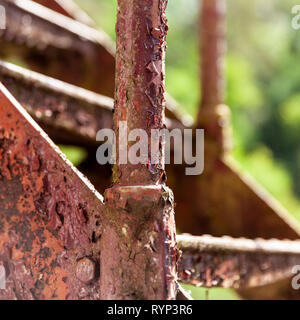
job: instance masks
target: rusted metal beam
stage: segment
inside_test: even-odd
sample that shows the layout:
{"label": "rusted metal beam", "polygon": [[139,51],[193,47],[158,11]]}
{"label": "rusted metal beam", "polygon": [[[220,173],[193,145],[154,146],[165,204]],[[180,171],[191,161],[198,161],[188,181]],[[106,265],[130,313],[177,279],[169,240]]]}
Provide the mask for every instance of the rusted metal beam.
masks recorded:
{"label": "rusted metal beam", "polygon": [[[253,239],[259,237],[269,239],[273,238],[294,240],[299,238],[300,232],[299,222],[271,195],[265,190],[250,176],[238,169],[237,165],[231,158],[223,159],[219,159],[212,163],[209,163],[208,155],[206,154],[204,173],[200,177],[189,176],[185,176],[185,169],[179,166],[169,166],[168,171],[169,183],[176,197],[176,218],[178,227],[181,232],[187,232],[195,235],[210,234],[217,237],[225,235],[236,237],[245,237]],[[182,189],[182,185],[187,185],[190,187]],[[180,181],[179,185],[176,181]]]}
{"label": "rusted metal beam", "polygon": [[[112,128],[113,105],[114,105],[113,99],[101,95],[40,74],[6,62],[0,61],[0,80],[18,101],[31,115],[55,142],[82,146],[86,148],[95,147],[100,143],[96,141],[96,135],[99,130],[105,128]],[[177,120],[166,119],[166,124],[169,129],[177,128],[184,129],[184,126]]]}
{"label": "rusted metal beam", "polygon": [[4,87],[0,84],[0,241],[0,262],[5,267],[6,279],[6,290],[0,290],[0,299],[99,299],[100,295],[99,276],[100,240],[103,229],[104,204],[102,196],[96,192],[89,182],[69,163],[44,133]]}
{"label": "rusted metal beam", "polygon": [[[176,264],[177,253],[175,236],[174,205],[172,192],[165,186],[165,175],[163,159],[163,147],[159,148],[158,162],[151,166],[151,157],[148,153],[148,164],[120,164],[119,159],[127,149],[122,143],[117,149],[117,163],[114,169],[114,186],[105,193],[107,213],[109,227],[105,228],[102,239],[108,244],[101,252],[101,268],[103,272],[100,278],[103,287],[102,298],[109,299],[176,299],[176,279],[177,275]],[[116,31],[117,35],[116,76],[116,103],[114,119],[114,127],[118,138],[128,140],[119,131],[120,121],[127,121],[128,130],[141,129],[150,134],[152,129],[162,129],[164,125],[164,110],[165,106],[164,87],[164,70],[165,44],[167,29],[167,21],[165,15],[167,0],[119,0]],[[150,151],[150,139],[147,147]]]}
{"label": "rusted metal beam", "polygon": [[[56,143],[76,145],[84,148],[88,150],[88,158],[81,164],[79,168],[90,180],[99,192],[103,192],[111,183],[112,171],[110,165],[100,166],[96,161],[96,150],[100,142],[97,142],[96,135],[99,130],[105,128],[112,128],[113,124],[113,101],[112,99],[66,83],[28,70],[5,62],[0,62],[0,80],[12,94]],[[166,119],[166,124],[169,129],[179,128],[183,131],[184,127],[178,120]]]}
{"label": "rusted metal beam", "polygon": [[95,141],[98,130],[105,128],[112,128],[112,122],[113,101],[112,99],[66,83],[22,68],[11,64],[0,61],[0,80],[12,94],[56,143],[75,145],[85,148],[88,152],[88,158],[81,163],[79,168],[90,180],[98,191],[103,193],[105,189],[111,185],[112,170],[110,165],[100,166],[96,161],[96,150],[100,142]]}
{"label": "rusted metal beam", "polygon": [[[114,90],[114,72],[115,66],[114,57],[115,45],[104,32],[97,30],[55,12],[32,1],[26,0],[0,0],[0,4],[6,9],[6,30],[1,30],[0,45],[0,56],[5,58],[8,57],[16,57],[22,60],[29,65],[32,70],[41,71],[45,74],[59,79],[94,91],[112,97]],[[94,68],[97,64],[98,68]]]}
{"label": "rusted metal beam", "polygon": [[272,284],[293,276],[293,267],[300,264],[300,241],[294,241],[266,240],[234,239],[229,237],[217,238],[209,236],[204,236],[196,237],[188,235],[177,235],[178,247],[182,252],[182,258],[179,263],[179,278],[182,282],[202,287],[212,288],[213,287],[220,287],[238,289],[245,289]]}
{"label": "rusted metal beam", "polygon": [[0,61],[0,80],[17,100],[23,106],[57,143],[63,143],[90,147],[97,146],[96,135],[98,131],[103,128],[112,128],[112,123],[113,99],[98,94],[34,72],[25,69],[11,64]]}
{"label": "rusted metal beam", "polygon": [[[195,234],[210,233],[214,235],[219,235],[228,234],[234,236],[245,236],[251,238],[264,236],[266,230],[266,237],[275,237],[280,238],[285,237],[293,239],[298,237],[299,228],[295,222],[281,206],[262,190],[257,192],[258,186],[249,178],[239,173],[232,164],[231,160],[229,161],[217,158],[215,161],[210,161],[209,150],[206,150],[206,159],[205,172],[200,178],[203,183],[198,187],[194,177],[186,177],[184,173],[184,169],[178,166],[169,166],[168,169],[169,182],[176,195],[178,204],[177,211],[178,226],[182,231],[191,232]],[[200,188],[199,194],[203,194],[203,197],[193,197],[191,193],[187,190],[182,190],[181,186],[183,181],[196,188]],[[245,201],[231,201],[231,194],[238,193]],[[215,146],[208,135],[206,135],[206,146]],[[228,218],[220,220],[219,212],[228,213]],[[199,223],[195,223],[195,216],[198,217]],[[72,131],[72,136],[77,137],[76,132]],[[216,194],[221,194],[223,201],[219,201],[220,197]],[[245,207],[242,203],[247,203],[252,204]],[[286,220],[291,227],[286,226]],[[219,119],[218,123],[225,123]],[[264,223],[257,223],[257,221],[264,221]],[[206,201],[199,200],[204,197]],[[77,141],[82,141],[78,136]],[[214,171],[219,173],[212,175]],[[292,231],[296,228],[297,232]],[[187,207],[190,207],[187,213]],[[235,218],[231,219],[234,214]]]}
{"label": "rusted metal beam", "polygon": [[55,11],[68,17],[76,20],[82,23],[86,24],[90,26],[94,26],[94,22],[92,20],[84,11],[80,9],[76,3],[72,0],[33,0],[36,2],[50,9]]}
{"label": "rusted metal beam", "polygon": [[[0,181],[1,199],[0,213],[3,224],[0,233],[0,249],[1,263],[4,267],[7,275],[7,289],[0,292],[1,298],[16,299],[98,299],[100,287],[97,281],[99,274],[99,241],[103,225],[103,206],[100,195],[94,192],[92,188],[69,163],[65,161],[52,144],[1,85],[0,111],[1,155],[1,177]],[[265,254],[269,253],[278,254],[297,254],[299,250],[293,243],[263,242],[259,242],[259,253]],[[201,240],[205,247],[218,251],[221,244],[224,250],[233,254],[246,247],[250,253],[254,250],[253,243],[248,240],[240,240],[239,244],[225,243],[216,239],[213,243]],[[184,257],[191,254],[190,245],[184,245],[179,236],[180,247],[184,250]],[[268,262],[265,256],[263,261]],[[84,203],[79,199],[85,199]],[[289,259],[288,265],[292,264]],[[278,266],[278,259],[275,266]]]}
{"label": "rusted metal beam", "polygon": [[[28,65],[33,70],[44,74],[102,94],[113,98],[115,81],[114,77],[115,67],[115,45],[111,39],[102,31],[96,30],[74,20],[64,16],[37,4],[29,0],[0,0],[0,5],[5,6],[7,17],[7,26],[6,30],[0,31],[0,57],[5,59],[12,57],[16,57]],[[176,119],[187,125],[191,125],[193,121],[191,117],[184,113],[173,99],[167,95],[167,116],[172,119]],[[95,68],[96,64],[100,68]]]}

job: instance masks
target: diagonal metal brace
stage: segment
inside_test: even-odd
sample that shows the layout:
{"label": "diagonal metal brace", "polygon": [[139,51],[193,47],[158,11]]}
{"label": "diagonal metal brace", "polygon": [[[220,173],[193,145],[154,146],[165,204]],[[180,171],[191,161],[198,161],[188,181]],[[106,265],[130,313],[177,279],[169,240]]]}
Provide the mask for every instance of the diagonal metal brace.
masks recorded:
{"label": "diagonal metal brace", "polygon": [[99,299],[99,271],[100,243],[104,208],[102,196],[95,191],[93,187],[65,158],[56,147],[4,87],[0,84],[0,241],[0,260],[5,268],[7,277],[6,290],[0,290],[0,299]]}

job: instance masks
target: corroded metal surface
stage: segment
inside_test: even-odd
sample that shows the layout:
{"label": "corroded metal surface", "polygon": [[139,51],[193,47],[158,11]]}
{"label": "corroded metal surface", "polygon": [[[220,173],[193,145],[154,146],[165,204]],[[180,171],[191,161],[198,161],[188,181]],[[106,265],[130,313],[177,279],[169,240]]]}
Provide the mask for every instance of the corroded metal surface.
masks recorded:
{"label": "corroded metal surface", "polygon": [[18,101],[23,106],[57,143],[69,143],[75,145],[81,145],[85,147],[93,146],[97,146],[96,135],[98,131],[103,128],[112,128],[113,99],[89,91],[42,75],[19,67],[11,64],[0,61],[0,80]]}
{"label": "corroded metal surface", "polygon": [[300,241],[290,241],[268,240],[233,239],[228,237],[216,238],[209,236],[204,236],[196,237],[188,235],[177,236],[178,246],[182,253],[182,258],[179,264],[179,278],[182,282],[208,288],[215,287],[221,287],[239,289],[246,288],[250,288],[272,284],[293,276],[293,267],[300,264]]}
{"label": "corroded metal surface", "polygon": [[[105,194],[107,214],[107,222],[103,234],[103,241],[110,244],[101,250],[101,261],[105,261],[101,267],[104,271],[100,278],[102,285],[102,299],[175,299],[177,294],[176,278],[177,274],[176,264],[177,256],[175,232],[173,193],[165,186],[165,175],[163,159],[163,146],[160,146],[156,163],[151,164],[151,157],[148,152],[148,162],[141,164],[119,164],[120,154],[128,151],[128,146],[120,145],[117,149],[117,163],[114,169],[114,184],[112,188],[107,190]],[[121,121],[127,121],[128,130],[143,129],[149,134],[152,129],[162,129],[165,124],[164,70],[165,44],[167,29],[167,21],[165,15],[167,0],[119,0],[116,31],[117,35],[116,76],[116,105],[114,117],[114,126],[117,136],[127,140],[127,136],[121,136],[119,125]],[[150,140],[146,148],[150,148]]]}
{"label": "corroded metal surface", "polygon": [[[205,186],[201,194],[205,194],[206,202],[200,203],[200,207],[213,202],[215,204],[209,209],[215,213],[209,216],[203,209],[203,218],[199,224],[194,224],[195,218],[185,218],[196,210],[195,204],[197,200],[189,190],[182,190],[182,181],[187,180],[192,186],[196,177],[185,177],[184,168],[174,165],[167,166],[169,183],[176,194],[177,204],[177,215],[178,225],[181,230],[200,234],[209,232],[214,235],[221,235],[226,234],[236,236],[256,237],[265,235],[265,230],[270,230],[270,236],[265,237],[283,237],[292,239],[298,236],[294,232],[280,231],[285,225],[274,215],[274,211],[279,213],[288,220],[289,214],[277,202],[264,191],[250,178],[238,172],[232,165],[224,163],[224,160],[217,160],[214,169],[219,173],[213,177],[205,172],[211,167],[206,167],[204,174],[200,178]],[[100,128],[112,128],[112,118],[113,100],[36,73],[2,62],[0,66],[0,79],[17,99],[22,104],[57,143],[68,143],[86,146],[97,146],[96,133]],[[90,161],[84,172],[90,171],[89,177],[97,184],[95,179],[97,168]],[[171,129],[175,127],[184,128],[181,124],[173,120],[166,119],[167,127]],[[231,193],[245,194],[242,202],[231,200]],[[220,216],[219,212],[229,212],[230,216],[220,222]],[[222,193],[223,201],[221,204],[216,194]],[[256,212],[260,214],[260,219],[251,219]],[[296,225],[292,220],[288,223],[292,226]],[[234,214],[238,216],[232,220],[230,217]],[[214,179],[220,180],[218,183],[213,183]],[[103,191],[102,183],[98,190]],[[190,210],[186,210],[187,206],[191,206]],[[231,209],[224,211],[227,206]],[[246,207],[242,203],[249,203]],[[103,176],[101,171],[100,182]],[[181,179],[175,178],[182,175]],[[264,219],[265,223],[261,223]]]}
{"label": "corroded metal surface", "polygon": [[[98,299],[100,294],[99,289],[99,273],[100,241],[104,208],[102,198],[71,164],[67,161],[53,144],[2,85],[0,85],[0,218],[0,261],[4,265],[7,277],[6,290],[0,290],[0,299]],[[89,261],[89,267],[94,269],[87,274],[82,274],[82,263]]]}
{"label": "corroded metal surface", "polygon": [[[81,164],[79,169],[89,178],[98,191],[103,192],[111,183],[112,171],[110,165],[100,166],[96,161],[95,155],[100,142],[97,141],[96,137],[98,130],[105,128],[112,128],[113,124],[113,101],[112,99],[66,83],[5,62],[0,62],[0,80],[9,90],[13,95],[56,143],[77,145],[88,149],[88,158]],[[166,118],[166,125],[171,130],[175,128],[184,129],[184,127],[179,121]]]}
{"label": "corroded metal surface", "polygon": [[[105,128],[112,128],[113,118],[113,99],[95,93],[40,74],[9,63],[0,61],[0,80],[13,95],[30,114],[56,143],[62,143],[82,146],[85,147],[95,147],[100,143],[95,140],[98,130]],[[184,126],[177,120],[166,119],[166,124],[169,129],[178,128],[183,130]]]}
{"label": "corroded metal surface", "polygon": [[5,58],[13,56],[23,60],[33,71],[41,71],[45,74],[59,79],[100,93],[109,96],[113,96],[114,88],[114,71],[115,67],[114,56],[114,44],[104,32],[96,30],[28,0],[0,0],[0,5],[4,6],[6,13],[6,19],[7,29],[1,30],[0,45],[0,56]]}
{"label": "corroded metal surface", "polygon": [[101,299],[138,299],[156,299],[160,300],[176,298],[176,287],[177,272],[176,268],[177,252],[175,245],[175,240],[173,198],[172,192],[163,185],[152,186],[116,186],[107,190],[105,194],[106,212],[106,222],[102,237],[105,244],[101,251],[101,275],[100,280],[102,288]]}
{"label": "corroded metal surface", "polygon": [[[19,299],[142,299],[173,299],[176,295],[176,252],[173,193],[164,185],[165,174],[162,156],[156,165],[115,167],[115,186],[106,192],[107,204],[105,214],[102,199],[71,165],[63,159],[55,147],[1,85],[0,108],[0,219],[5,222],[0,226],[0,266],[7,276],[7,290],[0,290],[0,298]],[[230,114],[227,107],[222,104],[225,6],[223,0],[204,0],[202,26],[202,101],[197,125],[206,130],[206,165],[204,174],[200,177],[186,176],[183,167],[173,166],[168,167],[169,184],[176,191],[178,227],[182,231],[197,234],[229,235],[233,236],[299,239],[300,227],[280,205],[248,176],[241,174],[228,154],[230,147]],[[84,87],[112,96],[114,89],[114,46],[105,34],[39,6],[27,0],[0,0],[7,10],[8,29],[0,34],[0,55],[5,57],[16,56],[23,59],[31,68]],[[218,239],[207,237],[185,239],[179,236],[179,245],[183,252],[179,276],[182,281],[205,287],[220,286],[248,290],[239,291],[245,298],[298,298],[298,294],[290,287],[291,267],[299,262],[298,243],[277,241]],[[158,6],[151,7],[148,0],[131,7],[127,2],[119,0],[121,7],[117,32],[120,39],[117,60],[117,105],[115,121],[128,120],[129,128],[142,128],[146,130],[164,127],[164,41],[166,30],[164,12],[166,0],[155,0]],[[6,64],[0,63],[0,79],[57,142],[94,146],[97,129],[112,126],[112,100],[83,89]],[[169,115],[187,125],[189,119],[177,110],[174,102],[168,102]],[[106,175],[97,186],[101,190],[108,185],[110,168],[106,167]],[[81,166],[94,177],[94,170],[89,159]],[[185,128],[179,121],[167,120],[167,126]],[[140,25],[130,24],[127,15],[136,17]],[[50,7],[59,1],[37,0]],[[68,16],[75,16],[56,7],[51,8]],[[128,79],[133,79],[134,86],[128,86]],[[127,30],[129,37],[120,37]]]}

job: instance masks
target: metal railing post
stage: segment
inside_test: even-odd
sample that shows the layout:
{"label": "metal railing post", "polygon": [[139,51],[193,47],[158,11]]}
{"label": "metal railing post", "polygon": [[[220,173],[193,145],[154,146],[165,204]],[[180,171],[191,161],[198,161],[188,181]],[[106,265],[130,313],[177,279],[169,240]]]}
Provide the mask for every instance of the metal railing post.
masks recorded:
{"label": "metal railing post", "polygon": [[[164,64],[166,44],[167,24],[165,13],[167,0],[119,0],[117,22],[116,86],[114,123],[117,140],[124,140],[117,150],[116,164],[114,168],[114,186],[106,192],[105,198],[106,202],[108,225],[103,233],[103,247],[101,251],[101,299],[174,299],[176,295],[176,265],[177,251],[176,247],[173,194],[165,185],[164,148],[161,143],[157,162],[152,163],[149,151],[147,163],[134,164],[128,163],[120,164],[121,160],[128,151],[127,138],[120,130],[121,122],[127,122],[128,131],[136,129],[143,129],[150,136],[152,129],[163,129],[165,121],[165,88],[164,84],[165,72]],[[147,147],[150,152],[150,138]]]}

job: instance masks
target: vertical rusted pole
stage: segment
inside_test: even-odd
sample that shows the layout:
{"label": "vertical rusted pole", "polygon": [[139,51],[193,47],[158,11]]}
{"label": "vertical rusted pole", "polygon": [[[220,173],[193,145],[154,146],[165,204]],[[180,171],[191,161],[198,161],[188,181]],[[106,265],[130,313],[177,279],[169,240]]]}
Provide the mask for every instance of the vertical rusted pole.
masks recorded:
{"label": "vertical rusted pole", "polygon": [[[165,14],[167,0],[118,0],[118,11],[116,31],[117,35],[115,112],[114,121],[117,143],[120,138],[123,144],[117,150],[117,164],[114,168],[114,186],[106,192],[107,219],[108,223],[103,232],[101,258],[101,299],[174,299],[176,294],[176,259],[177,255],[175,233],[173,194],[165,185],[165,174],[163,156],[163,146],[160,145],[159,155],[156,163],[152,165],[150,152],[146,164],[119,164],[121,159],[125,157],[131,145],[124,142],[127,138],[121,131],[121,121],[127,121],[128,132],[134,129],[143,129],[151,137],[151,129],[164,129],[165,92],[164,79],[164,62],[166,45],[167,21]],[[147,147],[150,151],[150,138]]]}
{"label": "vertical rusted pole", "polygon": [[225,85],[224,76],[225,57],[226,47],[226,0],[203,0],[200,12],[200,21],[199,25],[201,66],[201,102],[198,117],[198,127],[205,129],[206,139],[207,144],[215,144],[218,150],[217,155],[224,152],[228,148],[224,133],[225,126],[228,122],[229,110],[227,106],[223,105],[224,101],[224,89]]}
{"label": "vertical rusted pole", "polygon": [[202,108],[208,108],[223,103],[224,95],[224,56],[226,48],[225,35],[225,20],[226,0],[203,0],[200,15],[200,21],[201,19],[200,27],[201,41],[200,45],[201,57],[201,72],[202,94]]}

